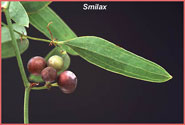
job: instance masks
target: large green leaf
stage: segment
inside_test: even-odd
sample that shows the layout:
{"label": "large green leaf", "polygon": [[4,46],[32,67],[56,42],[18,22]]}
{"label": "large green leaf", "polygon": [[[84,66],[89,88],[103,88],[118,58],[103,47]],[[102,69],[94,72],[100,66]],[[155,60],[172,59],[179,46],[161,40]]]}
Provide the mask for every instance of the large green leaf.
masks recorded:
{"label": "large green leaf", "polygon": [[[9,30],[8,27],[4,26],[1,29],[1,55],[2,58],[6,58],[15,57],[14,47],[13,49],[12,44],[12,43]],[[20,52],[21,53],[23,53],[27,49],[29,45],[29,41],[27,39],[23,39],[21,43],[20,36],[16,33],[15,32],[15,37],[17,41]],[[20,25],[13,24],[13,26],[14,30],[15,30],[22,33],[26,35],[27,34],[25,28],[22,26],[18,26]]]}
{"label": "large green leaf", "polygon": [[[50,57],[54,55],[57,55],[63,58],[64,64],[63,68],[58,72],[57,71],[58,76],[59,74],[67,69],[68,69],[68,68],[70,64],[70,58],[66,52],[66,54],[62,54],[61,51],[61,49],[57,47],[55,48],[57,49],[53,49],[50,54],[48,54],[45,58],[47,62],[49,58]],[[36,76],[31,74],[29,77],[29,80],[36,82],[43,82],[42,78],[40,77],[42,76]]]}
{"label": "large green leaf", "polygon": [[[53,37],[60,41],[66,40],[77,37],[75,33],[70,29],[62,19],[58,16],[56,14],[53,10],[48,7],[46,7],[35,13],[29,14],[30,22],[31,24],[46,36],[51,39],[51,37],[46,27],[47,27],[48,23],[53,22],[49,27],[53,35]],[[73,55],[77,55],[77,53],[76,52],[72,50],[68,47],[64,45],[63,48],[64,49],[69,53]]]}
{"label": "large green leaf", "polygon": [[120,47],[119,47],[112,43],[104,39],[98,37],[92,36],[86,36],[84,37],[80,37],[69,40],[63,43],[63,44],[67,45],[73,49],[75,51],[83,58],[89,62],[102,68],[112,72],[116,73],[133,78],[134,78],[146,81],[159,83],[167,81],[173,77],[163,68],[157,64],[141,57],[134,54]]}
{"label": "large green leaf", "polygon": [[50,1],[21,1],[21,3],[24,7],[26,9],[27,13],[35,13],[39,11],[41,9],[42,9],[47,6],[52,2]]}
{"label": "large green leaf", "polygon": [[20,2],[16,1],[17,2],[10,2],[9,9],[9,11],[11,19],[12,19],[18,24],[24,26],[29,27],[29,19],[27,14],[24,8]]}

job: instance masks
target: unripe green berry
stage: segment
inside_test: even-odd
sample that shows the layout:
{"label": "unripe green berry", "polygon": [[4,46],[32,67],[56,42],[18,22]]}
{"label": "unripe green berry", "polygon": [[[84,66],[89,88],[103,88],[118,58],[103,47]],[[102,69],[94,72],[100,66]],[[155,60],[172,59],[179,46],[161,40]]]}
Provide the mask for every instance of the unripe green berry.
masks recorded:
{"label": "unripe green berry", "polygon": [[55,56],[51,56],[48,60],[48,66],[53,67],[55,69],[56,69],[57,72],[61,70],[64,64],[63,59],[63,58],[57,55],[53,55]]}

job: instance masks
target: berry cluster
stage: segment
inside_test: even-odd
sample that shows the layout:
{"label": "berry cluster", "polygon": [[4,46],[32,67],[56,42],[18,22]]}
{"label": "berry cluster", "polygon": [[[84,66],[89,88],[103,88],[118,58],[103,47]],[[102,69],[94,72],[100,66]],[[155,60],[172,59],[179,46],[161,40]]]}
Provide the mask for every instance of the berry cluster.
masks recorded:
{"label": "berry cluster", "polygon": [[51,56],[48,60],[48,62],[46,62],[44,58],[39,56],[36,56],[32,58],[28,61],[27,67],[29,72],[34,75],[41,75],[42,78],[44,82],[50,83],[56,81],[57,81],[58,85],[62,92],[66,93],[67,94],[72,93],[75,89],[77,85],[77,79],[76,75],[72,72],[70,71],[66,71],[62,72],[59,76],[57,76],[57,72],[61,71],[62,67],[63,69],[64,63],[63,58],[57,55],[53,55],[55,56]]}

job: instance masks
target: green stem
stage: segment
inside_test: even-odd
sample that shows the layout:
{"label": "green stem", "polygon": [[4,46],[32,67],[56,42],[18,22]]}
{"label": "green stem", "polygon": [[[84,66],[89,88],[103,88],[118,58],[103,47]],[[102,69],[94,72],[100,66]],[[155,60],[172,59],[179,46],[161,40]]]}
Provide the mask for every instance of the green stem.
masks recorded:
{"label": "green stem", "polygon": [[[39,38],[33,37],[25,35],[15,30],[13,31],[17,33],[23,37],[34,40],[39,41],[47,42],[50,43],[52,41],[50,40]],[[56,43],[60,43],[60,40],[59,42],[55,41],[53,42]]]}
{"label": "green stem", "polygon": [[[51,43],[52,41],[50,40],[39,38],[28,36],[21,33],[15,30],[13,31],[15,32],[24,38],[26,38],[37,41],[41,41],[49,43]],[[58,45],[60,45],[64,43],[64,41],[53,41],[53,44],[54,43]]]}
{"label": "green stem", "polygon": [[25,88],[24,102],[24,124],[28,124],[29,122],[29,100],[30,90],[32,89],[28,88]]}
{"label": "green stem", "polygon": [[33,87],[30,89],[34,90],[38,90],[49,89],[45,86],[40,86],[42,87]]}
{"label": "green stem", "polygon": [[12,45],[14,49],[18,64],[21,75],[23,80],[24,84],[25,87],[29,87],[29,85],[30,85],[26,75],[22,61],[20,54],[20,53],[17,43],[13,30],[13,28],[9,13],[8,8],[6,9],[4,9],[5,14],[7,22],[11,37],[12,41]]}
{"label": "green stem", "polygon": [[4,9],[5,14],[8,26],[10,33],[10,34],[12,41],[12,45],[14,49],[18,64],[22,79],[23,79],[23,82],[25,87],[25,91],[24,106],[24,123],[28,123],[29,122],[28,118],[29,120],[28,113],[28,104],[29,102],[30,84],[27,78],[24,68],[21,57],[17,43],[16,39],[15,38],[14,31],[13,33],[13,28],[9,13],[8,8],[6,9]]}
{"label": "green stem", "polygon": [[58,83],[54,83],[50,85],[53,87],[58,87]]}
{"label": "green stem", "polygon": [[[33,87],[30,89],[35,90],[42,90],[47,89],[49,88],[45,85],[46,86],[37,87]],[[58,87],[58,83],[49,84],[52,86],[50,87]]]}

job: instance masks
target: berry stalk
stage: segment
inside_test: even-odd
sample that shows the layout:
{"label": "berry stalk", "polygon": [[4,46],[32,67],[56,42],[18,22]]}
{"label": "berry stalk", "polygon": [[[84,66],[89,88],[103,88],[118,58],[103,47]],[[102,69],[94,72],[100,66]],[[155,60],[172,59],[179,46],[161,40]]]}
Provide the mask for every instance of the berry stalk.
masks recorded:
{"label": "berry stalk", "polygon": [[[30,89],[35,90],[42,90],[47,89],[49,88],[45,85],[46,86],[37,87],[33,87]],[[58,83],[53,83],[49,85],[52,87],[58,87]]]}

